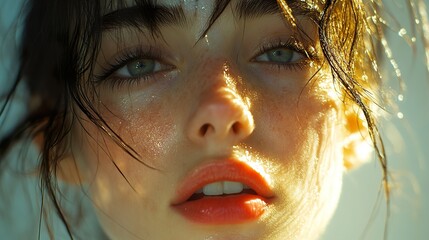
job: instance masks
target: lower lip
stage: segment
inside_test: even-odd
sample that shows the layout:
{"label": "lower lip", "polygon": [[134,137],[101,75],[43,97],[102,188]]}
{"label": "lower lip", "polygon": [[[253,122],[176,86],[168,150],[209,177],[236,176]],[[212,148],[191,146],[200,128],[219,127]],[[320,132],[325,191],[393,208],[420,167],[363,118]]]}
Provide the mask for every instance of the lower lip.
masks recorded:
{"label": "lower lip", "polygon": [[258,219],[265,211],[268,206],[267,200],[258,195],[246,194],[236,194],[238,195],[220,196],[211,196],[192,201],[188,201],[174,206],[175,209],[183,216],[193,222],[204,224],[237,224]]}

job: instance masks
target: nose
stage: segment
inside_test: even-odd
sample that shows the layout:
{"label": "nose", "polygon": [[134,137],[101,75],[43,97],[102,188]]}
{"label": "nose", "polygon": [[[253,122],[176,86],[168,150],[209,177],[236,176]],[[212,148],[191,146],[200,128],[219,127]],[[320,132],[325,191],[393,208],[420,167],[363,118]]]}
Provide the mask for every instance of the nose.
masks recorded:
{"label": "nose", "polygon": [[250,135],[254,129],[254,121],[250,109],[249,102],[244,100],[244,96],[239,94],[235,86],[231,81],[230,77],[227,81],[219,81],[219,83],[211,85],[201,92],[199,102],[189,122],[189,126],[187,130],[189,139],[195,143],[200,144],[236,144]]}

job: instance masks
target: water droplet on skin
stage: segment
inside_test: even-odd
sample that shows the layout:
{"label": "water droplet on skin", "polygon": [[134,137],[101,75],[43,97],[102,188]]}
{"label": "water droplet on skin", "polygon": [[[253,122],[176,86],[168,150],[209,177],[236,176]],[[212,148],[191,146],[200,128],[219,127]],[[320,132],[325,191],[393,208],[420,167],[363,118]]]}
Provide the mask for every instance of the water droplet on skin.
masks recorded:
{"label": "water droplet on skin", "polygon": [[204,37],[205,41],[208,47],[210,44],[209,39],[207,33]]}
{"label": "water droplet on skin", "polygon": [[400,94],[398,95],[398,99],[401,103],[404,99],[404,95]]}
{"label": "water droplet on skin", "polygon": [[398,112],[397,115],[397,116],[399,119],[403,119],[404,117],[403,113],[402,112]]}

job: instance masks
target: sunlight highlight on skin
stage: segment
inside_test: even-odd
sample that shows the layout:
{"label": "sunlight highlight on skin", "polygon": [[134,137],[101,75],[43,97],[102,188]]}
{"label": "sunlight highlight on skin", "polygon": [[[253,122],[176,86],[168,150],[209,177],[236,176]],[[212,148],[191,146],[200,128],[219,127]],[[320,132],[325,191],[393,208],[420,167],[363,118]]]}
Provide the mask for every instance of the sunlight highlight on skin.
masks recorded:
{"label": "sunlight highlight on skin", "polygon": [[267,182],[270,186],[273,186],[273,181],[272,177],[274,172],[276,171],[274,167],[270,162],[270,161],[263,160],[259,154],[251,154],[247,148],[246,147],[238,146],[234,146],[233,149],[234,150],[233,155],[237,160],[244,162],[250,166],[254,169],[261,175],[262,175]]}
{"label": "sunlight highlight on skin", "polygon": [[245,109],[246,110],[242,113],[245,114],[247,119],[249,119],[250,125],[254,127],[254,122],[253,117],[250,110],[251,110],[251,99],[248,97],[244,97],[244,100],[237,88],[237,82],[231,75],[229,71],[229,66],[225,63],[223,66],[223,77],[225,81],[226,85],[226,91],[230,93],[234,98],[233,100],[236,105],[241,109]]}
{"label": "sunlight highlight on skin", "polygon": [[[245,106],[250,112],[251,106],[251,99],[248,97],[247,96],[243,98],[239,93],[238,89],[237,88],[237,81],[233,78],[229,72],[229,66],[226,64],[224,64],[223,69],[223,75],[225,82],[227,86],[228,92],[230,92],[232,95],[237,97],[237,102],[235,103]],[[251,118],[254,118],[250,116],[248,116]]]}

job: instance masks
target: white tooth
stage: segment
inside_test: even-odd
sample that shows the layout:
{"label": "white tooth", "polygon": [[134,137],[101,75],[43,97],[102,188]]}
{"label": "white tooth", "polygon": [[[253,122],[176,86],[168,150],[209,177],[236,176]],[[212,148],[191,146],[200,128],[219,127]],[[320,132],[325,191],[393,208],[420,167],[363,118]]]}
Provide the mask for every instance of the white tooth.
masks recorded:
{"label": "white tooth", "polygon": [[204,185],[203,192],[206,195],[222,195],[223,193],[223,186],[222,182],[216,182],[214,183],[209,184],[205,186]]}
{"label": "white tooth", "polygon": [[227,181],[223,182],[223,193],[226,194],[232,194],[239,193],[243,191],[243,184],[239,182],[234,182]]}

